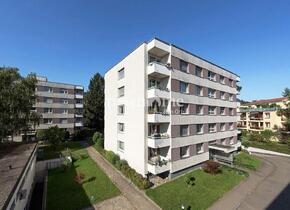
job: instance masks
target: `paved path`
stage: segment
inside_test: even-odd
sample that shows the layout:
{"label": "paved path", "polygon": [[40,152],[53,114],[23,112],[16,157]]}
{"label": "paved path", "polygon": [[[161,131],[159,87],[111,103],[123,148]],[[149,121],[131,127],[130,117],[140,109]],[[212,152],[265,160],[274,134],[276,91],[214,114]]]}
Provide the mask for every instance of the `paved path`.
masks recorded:
{"label": "paved path", "polygon": [[255,155],[263,161],[261,168],[258,171],[250,173],[250,177],[245,181],[236,187],[231,191],[227,193],[210,208],[210,210],[269,210],[290,210],[290,158],[276,156],[262,155]]}
{"label": "paved path", "polygon": [[257,153],[264,154],[275,155],[279,156],[290,157],[290,155],[288,154],[281,153],[273,151],[267,150],[262,149],[253,147],[248,147],[246,150],[252,153]]}
{"label": "paved path", "polygon": [[136,210],[156,210],[160,208],[150,200],[147,197],[144,192],[138,190],[128,182],[128,180],[122,176],[119,172],[117,172],[115,168],[111,166],[111,164],[106,161],[93,147],[88,147],[87,150],[90,156],[108,176],[112,181],[121,191],[122,195],[108,200],[95,205],[95,209],[118,210],[124,209],[129,210],[133,209]]}

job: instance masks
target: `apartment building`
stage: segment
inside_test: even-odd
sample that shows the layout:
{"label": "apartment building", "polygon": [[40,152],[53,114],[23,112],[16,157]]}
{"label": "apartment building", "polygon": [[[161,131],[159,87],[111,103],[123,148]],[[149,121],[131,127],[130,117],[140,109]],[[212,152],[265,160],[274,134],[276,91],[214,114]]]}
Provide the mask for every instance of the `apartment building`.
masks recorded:
{"label": "apartment building", "polygon": [[36,97],[36,102],[33,111],[37,112],[41,116],[40,123],[35,129],[38,130],[46,129],[52,126],[58,126],[59,128],[63,128],[68,131],[72,134],[77,130],[81,129],[83,125],[83,94],[84,90],[83,86],[48,81],[46,77],[37,77],[37,85],[35,93]]}
{"label": "apartment building", "polygon": [[283,129],[283,122],[287,119],[283,116],[278,116],[277,110],[281,108],[281,109],[286,108],[286,106],[289,101],[288,97],[282,97],[280,98],[266,99],[253,101],[253,102],[242,105],[238,111],[239,115],[240,115],[240,119],[238,123],[238,129],[242,130],[253,131],[259,132],[268,129],[274,131],[278,129]]}
{"label": "apartment building", "polygon": [[148,42],[144,42],[105,74],[105,149],[119,154],[121,158],[127,160],[130,166],[145,177],[147,175],[166,175],[172,177],[209,159],[210,155],[218,155],[231,156],[240,144],[237,140],[237,106],[236,97],[237,93],[236,84],[239,80],[238,75],[175,46],[155,38]]}

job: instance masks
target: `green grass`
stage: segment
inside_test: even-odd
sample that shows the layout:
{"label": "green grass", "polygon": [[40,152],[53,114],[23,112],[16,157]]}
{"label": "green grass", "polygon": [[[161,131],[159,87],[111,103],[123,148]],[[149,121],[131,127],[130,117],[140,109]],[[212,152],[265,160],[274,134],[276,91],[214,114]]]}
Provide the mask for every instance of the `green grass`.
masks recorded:
{"label": "green grass", "polygon": [[249,154],[245,152],[241,152],[241,153],[235,156],[234,159],[234,164],[242,167],[247,168],[251,170],[257,170],[261,165],[261,161],[254,156]]}
{"label": "green grass", "polygon": [[[64,172],[63,168],[54,169],[49,171],[48,177],[47,198],[47,210],[52,210],[56,209],[67,210],[81,209],[90,206],[90,205],[107,199],[116,196],[120,194],[119,189],[114,185],[103,171],[99,167],[88,155],[86,149],[81,149],[73,148],[73,156],[80,156],[81,154],[85,157],[76,161],[71,168]],[[84,182],[83,184],[79,184],[74,181],[77,172],[81,172],[85,174]],[[95,176],[95,180],[89,182],[88,179]]]}
{"label": "green grass", "polygon": [[290,148],[287,144],[283,144],[276,142],[263,142],[249,141],[250,145],[248,146],[253,147],[254,147],[263,149],[277,152],[288,154],[290,154]]}
{"label": "green grass", "polygon": [[173,209],[171,210],[181,209],[181,204],[187,207],[190,206],[193,210],[199,209],[199,210],[208,208],[226,192],[230,190],[244,179],[246,178],[247,174],[227,167],[222,167],[221,173],[213,175],[206,173],[199,169],[189,173],[195,177],[195,185],[190,187],[185,182],[185,176],[180,177],[168,183],[166,183],[156,188],[147,190],[146,194],[158,204],[162,209],[167,210]]}
{"label": "green grass", "polygon": [[73,142],[63,142],[55,147],[55,148],[50,145],[41,145],[39,148],[43,150],[43,153],[40,153],[39,160],[45,160],[59,158],[61,154],[62,153],[66,151],[66,148],[68,148],[72,151],[74,151],[80,149],[81,146],[79,142],[75,142],[71,141]]}

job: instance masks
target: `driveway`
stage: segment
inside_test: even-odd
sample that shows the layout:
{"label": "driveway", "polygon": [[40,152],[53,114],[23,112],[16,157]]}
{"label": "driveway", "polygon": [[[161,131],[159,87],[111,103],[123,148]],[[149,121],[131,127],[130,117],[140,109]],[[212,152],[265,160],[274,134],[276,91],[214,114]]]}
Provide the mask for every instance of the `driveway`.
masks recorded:
{"label": "driveway", "polygon": [[212,210],[260,210],[264,209],[269,210],[290,210],[290,158],[284,157],[264,155],[255,155],[263,161],[261,168],[256,172],[251,172],[249,178],[231,191],[227,193],[210,208]]}

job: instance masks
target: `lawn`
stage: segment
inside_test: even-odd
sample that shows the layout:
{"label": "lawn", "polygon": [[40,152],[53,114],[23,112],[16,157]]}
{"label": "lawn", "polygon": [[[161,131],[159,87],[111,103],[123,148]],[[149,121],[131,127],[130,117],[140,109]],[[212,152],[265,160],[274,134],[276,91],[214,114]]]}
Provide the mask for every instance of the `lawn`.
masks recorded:
{"label": "lawn", "polygon": [[72,151],[74,151],[80,149],[80,142],[76,142],[72,141],[70,142],[63,142],[58,145],[54,148],[50,145],[41,145],[40,144],[39,149],[44,151],[37,156],[39,156],[38,159],[41,160],[45,160],[59,158],[61,154],[62,153],[68,148]]}
{"label": "lawn", "polygon": [[227,167],[223,166],[220,174],[213,175],[206,173],[200,169],[189,173],[195,177],[195,185],[189,187],[185,182],[185,176],[180,177],[172,181],[162,185],[156,188],[147,190],[146,194],[158,204],[162,209],[167,210],[171,209],[173,210],[180,209],[183,204],[187,209],[190,205],[190,209],[206,209],[209,207],[225,193],[237,185],[246,178],[247,174]]}
{"label": "lawn", "polygon": [[[116,196],[120,194],[119,189],[113,184],[107,176],[98,166],[88,155],[86,150],[74,147],[72,154],[77,158],[72,167],[65,172],[63,168],[54,169],[49,171],[48,176],[47,199],[47,210],[56,210],[54,209],[68,210],[81,209],[90,206],[90,205],[104,200]],[[85,174],[84,182],[81,185],[74,181],[77,171]],[[93,180],[89,180],[91,177]]]}
{"label": "lawn", "polygon": [[235,156],[234,159],[234,164],[239,166],[247,168],[251,170],[256,170],[260,167],[261,163],[261,161],[254,156],[249,154],[245,152],[241,152],[241,153]]}
{"label": "lawn", "polygon": [[260,148],[262,149],[269,150],[282,153],[289,154],[290,154],[290,149],[288,145],[287,144],[283,144],[276,142],[261,142],[253,141],[249,141],[250,145],[248,146],[253,147]]}

